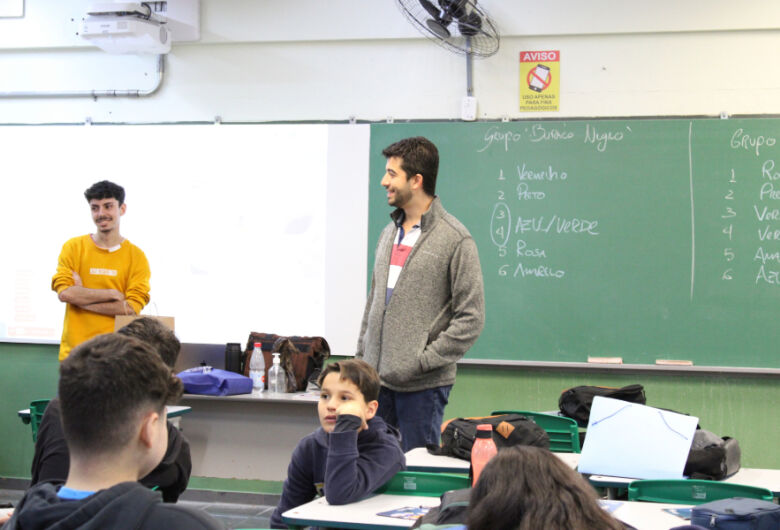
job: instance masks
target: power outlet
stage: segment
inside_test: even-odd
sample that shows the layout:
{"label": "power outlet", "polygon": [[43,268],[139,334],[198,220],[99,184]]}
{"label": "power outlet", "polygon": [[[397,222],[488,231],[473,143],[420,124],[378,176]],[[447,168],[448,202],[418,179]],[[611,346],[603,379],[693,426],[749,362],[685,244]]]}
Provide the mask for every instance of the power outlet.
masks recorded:
{"label": "power outlet", "polygon": [[477,98],[472,96],[464,96],[462,100],[461,113],[461,119],[464,121],[472,121],[476,120],[477,112]]}

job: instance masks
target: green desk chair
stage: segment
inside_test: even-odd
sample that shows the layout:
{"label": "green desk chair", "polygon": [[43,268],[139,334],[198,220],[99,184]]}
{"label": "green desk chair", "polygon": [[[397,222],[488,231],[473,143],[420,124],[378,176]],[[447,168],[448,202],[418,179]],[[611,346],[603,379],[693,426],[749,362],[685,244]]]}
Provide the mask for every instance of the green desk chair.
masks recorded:
{"label": "green desk chair", "polygon": [[739,497],[772,501],[773,495],[768,489],[751,486],[715,481],[699,480],[673,479],[671,480],[643,480],[633,481],[628,488],[628,500],[680,504],[692,504],[696,505],[717,500],[735,497]]}
{"label": "green desk chair", "polygon": [[403,471],[399,472],[384,485],[374,493],[387,494],[438,497],[447,491],[471,487],[469,476],[459,474]]}
{"label": "green desk chair", "polygon": [[47,406],[50,401],[49,399],[43,399],[41,400],[35,400],[30,403],[30,422],[32,430],[33,443],[37,441],[38,430],[42,417]]}
{"label": "green desk chair", "polygon": [[550,440],[550,450],[554,452],[559,452],[580,453],[579,429],[575,420],[570,418],[535,412],[515,410],[500,410],[490,413],[494,415],[514,413],[526,416],[534,420],[536,424],[548,433]]}

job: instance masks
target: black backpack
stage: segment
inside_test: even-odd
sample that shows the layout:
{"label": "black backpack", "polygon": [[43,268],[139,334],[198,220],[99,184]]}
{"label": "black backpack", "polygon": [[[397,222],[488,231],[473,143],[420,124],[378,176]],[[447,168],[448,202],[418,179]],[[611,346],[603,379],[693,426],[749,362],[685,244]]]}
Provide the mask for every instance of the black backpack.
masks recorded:
{"label": "black backpack", "polygon": [[593,386],[581,386],[573,387],[563,391],[559,399],[559,409],[564,416],[575,419],[580,427],[587,427],[592,403],[595,396],[602,396],[645,405],[646,399],[642,385],[634,384],[620,388]]}
{"label": "black backpack", "polygon": [[499,450],[503,448],[519,445],[528,445],[550,449],[549,435],[530,418],[519,414],[510,413],[484,417],[462,418],[453,419],[446,422],[441,437],[441,446],[430,445],[426,448],[432,454],[451,456],[470,461],[471,451],[476,436],[477,426],[486,423],[493,426],[493,440]]}
{"label": "black backpack", "polygon": [[741,450],[736,439],[728,437],[720,437],[708,431],[701,429],[697,429],[694,435],[694,439],[684,469],[683,474],[693,479],[712,480],[723,480],[739,471],[741,463]]}
{"label": "black backpack", "polygon": [[451,490],[446,492],[440,496],[441,504],[437,507],[431,508],[426,514],[419,518],[411,528],[434,528],[438,525],[445,525],[464,524],[466,520],[471,493],[471,488],[463,488],[465,489]]}

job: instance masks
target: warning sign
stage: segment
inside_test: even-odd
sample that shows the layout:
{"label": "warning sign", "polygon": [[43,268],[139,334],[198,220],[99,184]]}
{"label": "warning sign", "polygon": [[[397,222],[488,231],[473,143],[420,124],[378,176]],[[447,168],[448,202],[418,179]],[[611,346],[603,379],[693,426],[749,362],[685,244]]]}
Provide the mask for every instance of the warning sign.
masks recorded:
{"label": "warning sign", "polygon": [[547,111],[559,111],[560,77],[560,52],[556,50],[549,50],[545,51],[520,51],[520,100],[519,109],[524,112]]}

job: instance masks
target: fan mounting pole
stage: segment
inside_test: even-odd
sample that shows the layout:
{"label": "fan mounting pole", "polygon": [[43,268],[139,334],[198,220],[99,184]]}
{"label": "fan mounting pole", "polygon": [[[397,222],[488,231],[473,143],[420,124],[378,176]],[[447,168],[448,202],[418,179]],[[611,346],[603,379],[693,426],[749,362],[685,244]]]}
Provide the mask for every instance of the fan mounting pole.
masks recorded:
{"label": "fan mounting pole", "polygon": [[471,37],[467,35],[466,40],[466,62],[467,84],[467,96],[472,97],[473,95],[473,72],[472,74],[473,56],[471,46]]}

